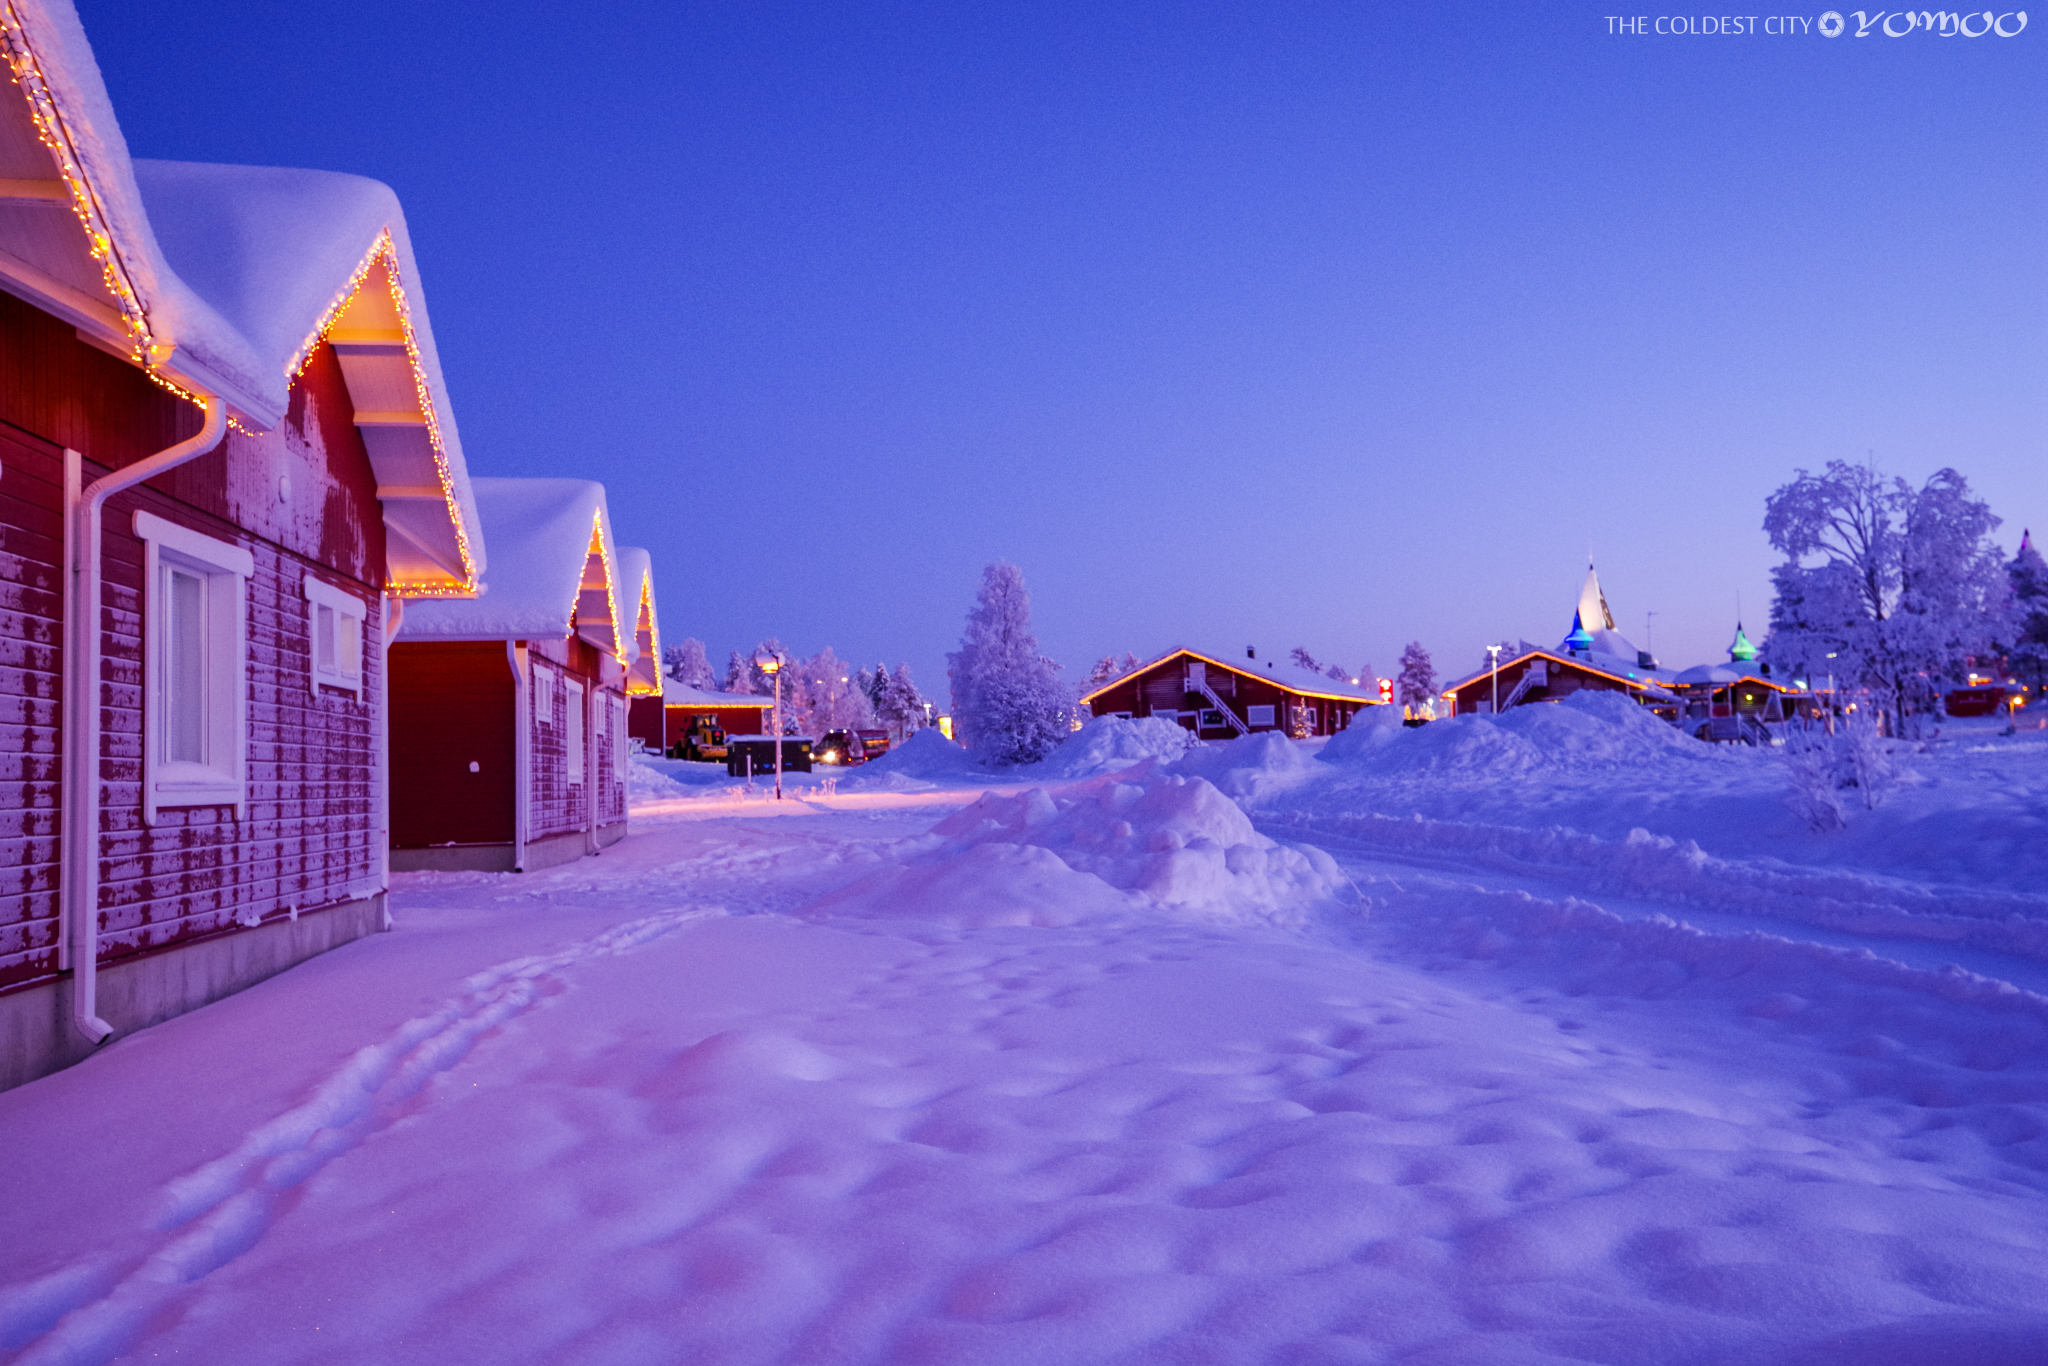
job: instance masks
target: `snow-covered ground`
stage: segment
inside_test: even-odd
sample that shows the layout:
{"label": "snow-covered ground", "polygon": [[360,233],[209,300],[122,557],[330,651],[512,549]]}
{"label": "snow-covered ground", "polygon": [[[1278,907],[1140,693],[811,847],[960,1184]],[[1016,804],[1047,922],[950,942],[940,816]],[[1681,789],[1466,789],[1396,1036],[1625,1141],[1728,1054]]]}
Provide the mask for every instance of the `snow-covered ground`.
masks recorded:
{"label": "snow-covered ground", "polygon": [[1036,771],[984,774],[932,736],[862,771],[792,779],[780,804],[697,765],[643,764],[634,837],[598,858],[533,876],[411,874],[398,880],[396,932],[349,945],[222,1003],[114,1043],[81,1066],[0,1096],[0,1126],[19,1182],[0,1206],[0,1358],[25,1362],[394,1363],[2037,1363],[2048,1345],[2048,733],[1956,726],[1910,754],[1888,799],[1820,836],[1791,813],[1780,756],[1706,747],[1598,702],[1346,735],[1319,747],[1267,737],[1193,749],[1149,724],[1092,727]]}

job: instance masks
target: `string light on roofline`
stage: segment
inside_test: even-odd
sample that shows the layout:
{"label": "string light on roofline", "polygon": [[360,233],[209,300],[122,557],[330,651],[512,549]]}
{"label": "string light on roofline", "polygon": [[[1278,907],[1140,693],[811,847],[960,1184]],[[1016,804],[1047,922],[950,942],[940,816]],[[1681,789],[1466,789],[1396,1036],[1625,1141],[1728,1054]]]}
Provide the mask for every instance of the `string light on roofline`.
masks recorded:
{"label": "string light on roofline", "polygon": [[340,318],[347,312],[379,264],[384,264],[386,284],[410,367],[416,398],[424,420],[438,481],[456,538],[465,580],[458,585],[396,582],[387,590],[408,597],[420,598],[473,596],[477,577],[464,518],[454,495],[452,475],[432,394],[425,375],[418,339],[391,232],[388,227],[381,230],[364,257],[330,301],[286,367],[287,380],[294,383],[302,376]]}

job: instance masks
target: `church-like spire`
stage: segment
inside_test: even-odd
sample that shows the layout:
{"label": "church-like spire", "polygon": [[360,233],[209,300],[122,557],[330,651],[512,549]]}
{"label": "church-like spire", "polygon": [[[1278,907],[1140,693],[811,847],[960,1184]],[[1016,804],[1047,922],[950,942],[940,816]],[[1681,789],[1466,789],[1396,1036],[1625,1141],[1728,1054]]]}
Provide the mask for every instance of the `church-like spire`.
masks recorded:
{"label": "church-like spire", "polygon": [[1594,567],[1589,559],[1588,572],[1582,588],[1577,610],[1580,625],[1587,631],[1607,630],[1611,631],[1616,629],[1614,618],[1605,598]]}
{"label": "church-like spire", "polygon": [[1747,639],[1739,620],[1734,637],[1728,651],[1730,663],[1746,664],[1755,660],[1759,653],[1756,647]]}

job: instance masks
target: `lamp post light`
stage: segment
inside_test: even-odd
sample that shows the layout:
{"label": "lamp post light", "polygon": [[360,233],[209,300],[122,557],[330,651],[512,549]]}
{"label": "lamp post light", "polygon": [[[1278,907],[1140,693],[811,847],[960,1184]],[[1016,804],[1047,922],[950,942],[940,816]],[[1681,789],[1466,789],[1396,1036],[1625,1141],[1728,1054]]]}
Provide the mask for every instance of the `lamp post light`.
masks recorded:
{"label": "lamp post light", "polygon": [[753,661],[762,671],[770,676],[773,684],[773,717],[775,768],[775,800],[782,800],[783,755],[782,740],[783,728],[780,713],[780,674],[785,659],[779,654],[764,649],[757,652]]}
{"label": "lamp post light", "polygon": [[1486,647],[1489,654],[1492,674],[1491,681],[1492,694],[1491,713],[1497,717],[1499,709],[1498,684],[1498,658],[1501,648],[1500,644],[1491,644]]}

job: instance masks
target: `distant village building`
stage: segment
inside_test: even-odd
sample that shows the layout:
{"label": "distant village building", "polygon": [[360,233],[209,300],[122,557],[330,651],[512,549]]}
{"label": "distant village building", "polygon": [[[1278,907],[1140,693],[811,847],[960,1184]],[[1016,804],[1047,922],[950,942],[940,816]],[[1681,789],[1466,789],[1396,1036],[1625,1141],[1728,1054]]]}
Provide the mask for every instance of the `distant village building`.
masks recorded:
{"label": "distant village building", "polygon": [[500,554],[484,595],[472,600],[412,604],[391,651],[393,711],[392,867],[403,869],[535,870],[594,853],[626,835],[626,678],[637,657],[621,593],[622,587],[602,485],[577,479],[475,479],[477,508]]}
{"label": "distant village building", "polygon": [[1453,714],[1487,714],[1534,702],[1554,701],[1581,691],[1613,691],[1630,697],[1674,721],[1678,718],[1679,700],[1671,688],[1672,675],[1617,630],[1594,567],[1589,566],[1570,629],[1558,647],[1547,649],[1524,642],[1500,652],[1499,661],[1445,685],[1443,696],[1451,702]]}
{"label": "distant village building", "polygon": [[0,87],[0,696],[0,813],[11,839],[0,893],[0,1088],[55,1070],[105,1041],[219,998],[388,923],[385,804],[389,752],[386,644],[402,598],[473,594],[484,567],[483,540],[400,209],[388,187],[325,172],[132,160],[75,13],[68,4],[10,0],[0,18],[10,82]]}
{"label": "distant village building", "polygon": [[631,705],[630,734],[650,749],[676,757],[686,738],[701,727],[708,727],[734,737],[768,734],[766,716],[774,700],[768,696],[739,694],[695,688],[664,677],[660,696],[634,696]]}
{"label": "distant village building", "polygon": [[1348,727],[1359,710],[1383,704],[1377,688],[1337,681],[1295,666],[1291,661],[1259,660],[1249,647],[1242,661],[1182,648],[1166,653],[1084,695],[1079,701],[1096,716],[1154,717],[1169,720],[1205,739],[1220,739],[1272,730],[1299,737],[1332,735]]}

